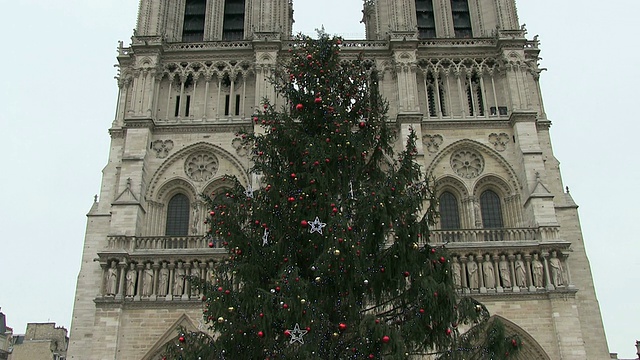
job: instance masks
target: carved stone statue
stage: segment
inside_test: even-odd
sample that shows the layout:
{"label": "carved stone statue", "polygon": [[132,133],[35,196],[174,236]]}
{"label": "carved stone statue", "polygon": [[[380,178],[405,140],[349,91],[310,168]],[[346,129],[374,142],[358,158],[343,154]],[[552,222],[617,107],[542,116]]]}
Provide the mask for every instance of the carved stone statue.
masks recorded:
{"label": "carved stone statue", "polygon": [[182,296],[184,291],[184,286],[185,282],[186,272],[183,266],[182,262],[179,262],[177,267],[175,270],[174,280],[173,295],[176,296]]}
{"label": "carved stone statue", "polygon": [[452,264],[451,266],[453,281],[456,288],[460,288],[462,286],[461,281],[461,267],[456,257],[455,256],[452,260]]}
{"label": "carved stone statue", "polygon": [[483,267],[484,280],[484,284],[486,288],[495,288],[495,274],[494,267],[491,261],[490,255],[486,253],[485,258],[485,259],[482,265]]}
{"label": "carved stone statue", "polygon": [[159,272],[159,280],[158,295],[161,296],[166,296],[168,291],[169,279],[169,270],[167,267],[167,263],[163,261],[162,266],[162,267]]}
{"label": "carved stone statue", "polygon": [[500,278],[502,282],[502,286],[505,288],[509,288],[512,287],[509,267],[509,263],[506,259],[505,255],[501,255],[499,264],[499,268]]}
{"label": "carved stone statue", "polygon": [[[197,260],[193,262],[190,272],[190,277],[196,279],[200,279],[200,271]],[[197,288],[192,285],[190,290],[191,295],[196,295],[200,292]]]}
{"label": "carved stone statue", "polygon": [[478,273],[478,266],[476,262],[474,261],[474,257],[471,255],[469,258],[467,265],[467,269],[469,280],[469,288],[473,289],[477,289],[478,287],[479,280]]}
{"label": "carved stone statue", "polygon": [[107,295],[115,295],[117,292],[117,264],[116,260],[111,262],[111,267],[107,270],[106,281],[106,287],[105,291]]}
{"label": "carved stone statue", "polygon": [[516,285],[523,288],[526,287],[526,273],[525,264],[523,260],[522,259],[520,254],[516,254],[515,269],[515,277]]}
{"label": "carved stone statue", "polygon": [[474,212],[475,224],[476,228],[482,228],[482,220],[481,213],[480,202],[476,200],[474,200],[473,203]]}
{"label": "carved stone statue", "polygon": [[563,272],[563,268],[560,260],[557,256],[557,252],[553,251],[549,260],[550,271],[551,279],[552,283],[556,286],[564,286]]}
{"label": "carved stone statue", "polygon": [[147,263],[143,273],[143,282],[142,295],[145,296],[149,296],[153,294],[153,290],[154,272],[152,268],[151,270],[151,264]]}
{"label": "carved stone statue", "polygon": [[130,269],[127,271],[126,276],[126,296],[135,296],[136,294],[136,290],[137,272],[135,269],[135,264],[131,263],[130,265]]}
{"label": "carved stone statue", "polygon": [[543,265],[539,259],[538,253],[533,255],[532,266],[533,282],[535,287],[542,287],[544,286],[543,275],[544,271],[543,270]]}
{"label": "carved stone statue", "polygon": [[214,262],[210,261],[212,262],[209,262],[205,280],[209,282],[214,285],[216,284]]}

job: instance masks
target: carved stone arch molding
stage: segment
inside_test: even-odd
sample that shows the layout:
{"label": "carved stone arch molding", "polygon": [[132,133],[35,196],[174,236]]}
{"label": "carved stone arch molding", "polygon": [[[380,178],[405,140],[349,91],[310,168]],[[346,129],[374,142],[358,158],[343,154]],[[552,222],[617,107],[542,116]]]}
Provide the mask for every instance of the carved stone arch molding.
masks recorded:
{"label": "carved stone arch molding", "polygon": [[498,315],[493,315],[489,321],[500,320],[504,325],[505,329],[505,333],[507,336],[518,335],[521,341],[521,345],[517,354],[512,358],[515,360],[551,360],[551,359],[544,349],[529,333],[513,322]]}
{"label": "carved stone arch molding", "polygon": [[188,146],[178,151],[167,158],[164,162],[155,172],[151,179],[146,195],[146,199],[161,202],[164,200],[161,196],[161,189],[170,189],[165,187],[179,178],[191,187],[195,193],[194,199],[199,199],[199,196],[211,182],[193,182],[189,181],[184,169],[184,162],[188,160],[192,155],[200,153],[208,153],[217,158],[219,162],[219,170],[214,177],[207,180],[213,180],[218,179],[225,175],[234,175],[244,184],[249,184],[248,171],[242,163],[228,151],[216,145],[205,142],[200,142]]}
{"label": "carved stone arch molding", "polygon": [[[446,175],[458,176],[450,166],[450,159],[452,154],[457,151],[466,150],[481,154],[484,158],[485,163],[484,168],[488,168],[489,162],[495,162],[502,170],[502,174],[496,174],[492,172],[483,175],[492,175],[505,177],[510,185],[511,191],[504,194],[514,195],[522,189],[515,171],[505,158],[496,151],[485,145],[473,140],[468,139],[464,139],[455,142],[442,149],[434,158],[427,168],[426,174],[428,178],[439,177]],[[482,174],[478,174],[477,181],[483,177]]]}
{"label": "carved stone arch molding", "polygon": [[157,360],[161,359],[161,356],[164,351],[165,347],[168,342],[172,341],[179,336],[177,330],[180,326],[191,332],[199,331],[197,327],[189,317],[185,313],[179,317],[177,321],[172,324],[168,329],[153,346],[141,360]]}
{"label": "carved stone arch molding", "polygon": [[448,175],[444,175],[436,179],[435,182],[436,195],[439,197],[443,192],[448,191],[452,192],[458,199],[460,201],[461,201],[469,196],[469,192],[466,185],[462,181],[452,176]]}
{"label": "carved stone arch molding", "polygon": [[184,192],[189,198],[191,203],[199,198],[197,191],[193,185],[189,182],[181,178],[175,177],[165,182],[159,189],[156,198],[159,202],[166,203],[170,200],[173,195]]}
{"label": "carved stone arch molding", "polygon": [[481,193],[485,190],[492,190],[497,193],[503,197],[508,197],[516,194],[516,192],[505,180],[498,176],[490,174],[488,174],[478,178],[474,184],[472,193],[474,197],[479,197]]}

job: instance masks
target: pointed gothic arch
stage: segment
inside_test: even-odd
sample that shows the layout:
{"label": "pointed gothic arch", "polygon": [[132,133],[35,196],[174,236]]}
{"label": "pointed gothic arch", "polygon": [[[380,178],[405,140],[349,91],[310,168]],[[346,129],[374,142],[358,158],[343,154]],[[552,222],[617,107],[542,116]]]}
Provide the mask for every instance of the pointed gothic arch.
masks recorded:
{"label": "pointed gothic arch", "polygon": [[521,342],[520,351],[511,359],[520,360],[551,360],[551,359],[542,346],[526,331],[518,325],[511,321],[499,315],[493,315],[489,321],[494,321],[498,320],[502,322],[505,328],[505,332],[506,336],[515,335],[519,336]]}
{"label": "pointed gothic arch", "polygon": [[514,195],[518,194],[522,188],[518,179],[516,172],[506,159],[496,151],[481,143],[470,139],[464,139],[455,142],[442,149],[434,158],[427,168],[427,177],[433,177],[442,161],[446,161],[451,154],[458,150],[467,149],[472,149],[492,159],[497,162],[499,166],[503,169],[504,175],[507,179],[512,193],[507,195]]}
{"label": "pointed gothic arch", "polygon": [[181,160],[187,159],[190,155],[202,152],[211,154],[220,159],[220,169],[224,168],[224,165],[228,165],[229,173],[218,172],[211,179],[197,184],[187,179],[186,175],[180,178],[184,181],[192,185],[196,194],[200,194],[210,182],[210,180],[218,179],[225,175],[235,175],[244,184],[249,184],[248,171],[240,161],[228,151],[219,146],[205,142],[200,142],[188,146],[178,151],[166,159],[165,161],[152,176],[146,195],[146,199],[156,201],[160,201],[161,190],[165,185],[171,181],[175,181],[175,175],[168,179],[168,175],[172,169],[178,171],[176,164]]}
{"label": "pointed gothic arch", "polygon": [[167,343],[175,340],[178,336],[177,329],[181,327],[185,328],[188,331],[194,332],[199,331],[197,327],[189,317],[185,314],[183,314],[171,325],[141,360],[159,360],[161,355],[162,354]]}

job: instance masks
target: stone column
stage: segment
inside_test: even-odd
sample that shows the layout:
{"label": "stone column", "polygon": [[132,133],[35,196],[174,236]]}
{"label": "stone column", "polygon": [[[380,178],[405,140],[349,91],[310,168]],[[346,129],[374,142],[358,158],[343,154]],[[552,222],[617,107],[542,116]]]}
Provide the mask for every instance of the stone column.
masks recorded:
{"label": "stone column", "polygon": [[532,276],[531,259],[532,258],[530,254],[525,254],[524,257],[526,265],[527,273],[527,278],[529,286],[529,291],[536,291],[536,287],[534,285]]}
{"label": "stone column", "polygon": [[555,288],[551,280],[550,275],[548,260],[549,253],[544,251],[541,255],[541,256],[543,260],[544,270],[544,278],[546,282],[547,286],[546,285],[547,290],[554,290]]}
{"label": "stone column", "polygon": [[499,256],[497,255],[493,255],[492,257],[494,269],[494,274],[496,287],[496,291],[499,292],[503,292],[503,288],[501,285],[500,272],[499,263],[498,265]]}
{"label": "stone column", "polygon": [[470,291],[467,279],[467,269],[466,264],[468,260],[466,256],[460,256],[461,272],[461,280],[462,284],[463,292],[467,293],[471,292]]}
{"label": "stone column", "polygon": [[144,265],[140,263],[138,264],[137,265],[137,279],[136,290],[134,294],[134,300],[140,300],[142,293],[143,275]]}
{"label": "stone column", "polygon": [[119,275],[118,292],[116,295],[116,299],[118,300],[122,300],[124,298],[125,292],[124,290],[126,273],[127,269],[127,264],[121,261],[118,265],[119,272],[118,270]]}
{"label": "stone column", "polygon": [[169,263],[168,268],[169,266],[169,282],[167,292],[166,300],[172,300],[173,298],[174,277],[174,275],[175,263]]}

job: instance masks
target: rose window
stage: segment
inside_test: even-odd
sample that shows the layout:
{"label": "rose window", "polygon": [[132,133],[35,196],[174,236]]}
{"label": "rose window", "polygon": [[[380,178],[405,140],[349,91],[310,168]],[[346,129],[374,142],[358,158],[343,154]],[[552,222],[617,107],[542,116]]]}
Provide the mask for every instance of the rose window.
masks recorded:
{"label": "rose window", "polygon": [[479,176],[482,172],[484,168],[484,160],[482,156],[477,152],[472,150],[462,150],[453,154],[451,158],[451,166],[454,171],[460,176],[464,178],[470,179]]}
{"label": "rose window", "polygon": [[219,167],[218,159],[214,155],[206,153],[198,153],[188,158],[185,163],[185,172],[193,181],[206,181],[212,178],[216,174]]}

